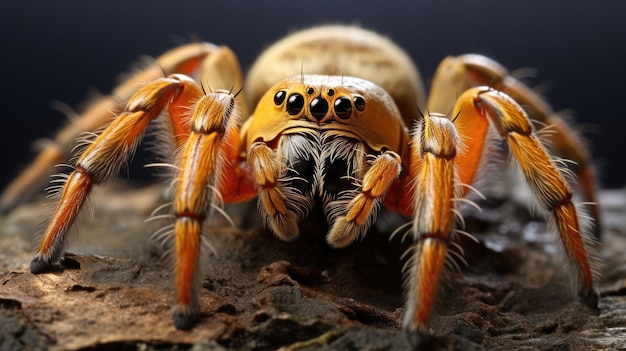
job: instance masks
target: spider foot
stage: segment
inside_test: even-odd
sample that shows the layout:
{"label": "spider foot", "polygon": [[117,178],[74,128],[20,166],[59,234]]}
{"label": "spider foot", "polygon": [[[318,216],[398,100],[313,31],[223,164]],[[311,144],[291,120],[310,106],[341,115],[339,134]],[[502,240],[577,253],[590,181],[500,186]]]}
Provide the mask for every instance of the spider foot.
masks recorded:
{"label": "spider foot", "polygon": [[38,254],[38,255],[33,258],[30,263],[30,269],[31,273],[36,274],[46,273],[47,272],[54,271],[56,266],[52,263],[52,260],[44,258],[43,256]]}
{"label": "spider foot", "polygon": [[423,330],[406,330],[406,335],[407,339],[413,350],[430,350],[434,348],[436,339],[430,335],[427,331]]}
{"label": "spider foot", "polygon": [[580,291],[579,293],[579,297],[583,303],[590,307],[594,309],[598,309],[599,299],[600,297],[598,292],[595,290],[592,290],[588,291]]}
{"label": "spider foot", "polygon": [[196,323],[198,315],[197,309],[190,306],[178,304],[172,309],[172,317],[174,325],[178,330],[188,330],[192,328]]}

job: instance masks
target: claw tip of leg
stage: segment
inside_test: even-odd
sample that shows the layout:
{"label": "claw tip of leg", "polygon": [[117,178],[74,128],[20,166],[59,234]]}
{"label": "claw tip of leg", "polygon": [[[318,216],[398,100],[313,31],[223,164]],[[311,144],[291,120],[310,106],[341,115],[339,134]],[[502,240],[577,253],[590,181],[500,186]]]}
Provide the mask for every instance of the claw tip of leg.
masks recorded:
{"label": "claw tip of leg", "polygon": [[179,330],[190,330],[196,323],[197,313],[190,308],[186,307],[176,306],[172,311],[172,315],[174,326]]}
{"label": "claw tip of leg", "polygon": [[45,272],[49,270],[51,266],[48,262],[46,262],[42,256],[38,255],[31,260],[30,265],[30,269],[31,273],[36,274],[44,273]]}
{"label": "claw tip of leg", "polygon": [[420,330],[415,331],[411,330],[406,330],[406,336],[408,341],[412,348],[416,350],[426,350],[430,349],[433,344],[434,339],[428,332]]}
{"label": "claw tip of leg", "polygon": [[581,292],[580,297],[583,303],[592,308],[596,309],[598,308],[599,300],[600,297],[597,291],[593,290],[592,290],[588,292]]}

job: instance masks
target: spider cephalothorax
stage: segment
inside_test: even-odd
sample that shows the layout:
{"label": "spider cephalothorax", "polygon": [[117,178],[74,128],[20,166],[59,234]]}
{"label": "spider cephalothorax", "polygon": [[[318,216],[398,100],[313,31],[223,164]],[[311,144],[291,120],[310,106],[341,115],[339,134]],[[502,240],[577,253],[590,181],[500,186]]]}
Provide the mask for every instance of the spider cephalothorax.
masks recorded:
{"label": "spider cephalothorax", "polygon": [[[294,240],[299,234],[298,224],[318,205],[330,226],[325,240],[333,247],[346,247],[366,234],[382,205],[412,219],[409,235],[412,241],[407,267],[405,327],[413,335],[424,335],[444,264],[456,235],[455,217],[460,215],[459,203],[467,196],[485,163],[486,151],[496,138],[504,141],[540,207],[550,214],[576,278],[579,296],[590,305],[597,305],[596,277],[593,270],[594,260],[572,199],[572,189],[537,136],[528,114],[554,129],[550,137],[556,154],[572,157],[578,166],[571,171],[579,175],[582,193],[587,201],[595,201],[593,171],[570,129],[531,91],[509,75],[500,65],[482,56],[472,55],[445,58],[436,73],[426,105],[419,75],[406,54],[388,39],[361,28],[342,26],[323,26],[295,33],[268,48],[251,68],[244,91],[234,95],[231,88],[244,86],[238,62],[230,49],[200,42],[172,50],[91,107],[76,124],[95,130],[111,118],[109,110],[116,114],[108,126],[82,149],[61,192],[59,201],[30,268],[35,274],[47,271],[61,257],[67,233],[93,186],[112,176],[133,152],[147,126],[156,118],[167,122],[162,141],[176,146],[174,153],[161,155],[172,160],[174,173],[173,215],[175,222],[176,304],[173,310],[174,325],[180,329],[192,328],[199,309],[199,278],[200,236],[209,211],[219,203],[247,201],[256,197],[267,227],[282,240]],[[62,151],[70,149],[67,135],[78,136],[74,123],[57,137],[58,145],[48,147],[34,165],[35,173],[44,174],[52,161],[65,157]],[[5,192],[2,202],[7,205],[34,180],[26,174]],[[437,113],[420,116],[417,109],[426,106],[429,111],[451,112],[452,119]],[[128,100],[124,109],[117,102]]]}
{"label": "spider cephalothorax", "polygon": [[[391,97],[382,89],[369,81],[352,77],[307,75],[294,77],[278,84],[262,97],[255,114],[264,118],[251,119],[247,125],[247,142],[252,150],[266,148],[273,149],[272,156],[279,168],[274,184],[264,185],[260,191],[261,212],[265,214],[270,227],[281,239],[290,240],[298,235],[298,223],[312,208],[315,201],[319,201],[329,223],[335,224],[328,237],[329,244],[337,246],[346,246],[338,241],[339,230],[348,230],[339,227],[346,216],[349,202],[365,196],[360,195],[364,176],[373,162],[394,163],[393,167],[384,171],[388,173],[384,192],[400,173],[401,167],[399,153],[403,153],[408,146],[408,135]],[[379,194],[368,206],[372,206],[365,218],[346,235],[362,236],[371,223],[382,199]],[[277,192],[284,195],[286,212],[275,212],[272,208],[275,204],[273,186],[277,187]],[[380,126],[375,122],[378,117],[390,122]],[[257,162],[254,156],[248,159],[253,167]]]}

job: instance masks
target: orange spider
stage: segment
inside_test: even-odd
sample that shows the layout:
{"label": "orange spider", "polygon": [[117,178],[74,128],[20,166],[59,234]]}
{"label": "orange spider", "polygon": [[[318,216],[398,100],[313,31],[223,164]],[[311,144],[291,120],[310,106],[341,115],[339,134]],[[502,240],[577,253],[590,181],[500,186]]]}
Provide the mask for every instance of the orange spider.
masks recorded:
{"label": "orange spider", "polygon": [[[234,54],[226,47],[203,43],[188,44],[166,53],[93,106],[58,135],[57,142],[45,149],[31,168],[4,193],[2,201],[7,206],[55,163],[66,157],[80,131],[99,129],[113,117],[112,122],[91,140],[87,140],[61,192],[61,196],[29,269],[34,273],[46,272],[62,257],[67,233],[94,186],[115,175],[134,151],[148,125],[155,119],[161,120],[164,155],[173,162],[175,190],[173,205],[175,228],[176,302],[171,315],[177,329],[191,329],[199,312],[199,263],[202,226],[216,204],[246,201],[258,197],[258,207],[268,228],[281,240],[290,241],[299,237],[299,223],[316,205],[320,205],[330,226],[326,239],[330,247],[343,248],[365,236],[382,205],[412,218],[410,258],[407,262],[405,328],[416,343],[427,336],[427,325],[449,248],[460,230],[455,228],[455,217],[485,162],[487,148],[496,139],[504,140],[539,206],[549,212],[575,276],[579,296],[587,305],[598,305],[597,278],[587,236],[582,231],[570,186],[537,135],[528,115],[554,128],[549,137],[556,154],[575,161],[584,201],[595,202],[594,174],[587,155],[568,126],[539,98],[492,60],[476,54],[445,58],[435,74],[427,104],[419,74],[407,54],[388,39],[364,29],[345,26],[322,26],[294,33],[268,48],[251,68],[244,89],[234,95],[232,89],[244,86],[241,70]],[[431,111],[450,112],[451,119],[435,112],[419,118],[417,106],[426,106]],[[128,100],[124,110],[119,103]]]}

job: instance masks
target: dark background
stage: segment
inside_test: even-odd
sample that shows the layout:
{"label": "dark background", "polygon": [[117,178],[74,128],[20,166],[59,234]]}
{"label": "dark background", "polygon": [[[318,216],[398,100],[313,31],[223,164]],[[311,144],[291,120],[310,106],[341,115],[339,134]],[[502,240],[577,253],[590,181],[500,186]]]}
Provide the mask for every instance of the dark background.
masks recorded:
{"label": "dark background", "polygon": [[[357,23],[389,36],[405,48],[418,64],[424,78],[428,84],[438,62],[447,55],[476,52],[491,56],[512,70],[523,67],[533,67],[540,73],[531,83],[550,85],[545,95],[556,110],[575,109],[577,123],[591,143],[604,186],[624,187],[624,149],[626,137],[626,109],[623,103],[626,78],[626,7],[622,1],[414,1],[387,2],[382,0],[342,2],[321,0],[315,1],[203,2],[197,1],[5,1],[0,6],[0,65],[3,74],[0,82],[2,173],[0,177],[1,188],[34,156],[28,146],[36,139],[52,135],[65,120],[64,116],[51,108],[51,101],[58,100],[75,107],[87,99],[89,91],[94,88],[105,93],[115,85],[117,74],[128,70],[130,64],[142,55],[156,56],[175,45],[196,37],[219,44],[227,44],[238,54],[245,70],[265,46],[292,30],[322,23]],[[133,167],[130,176],[141,173],[140,167]]]}

